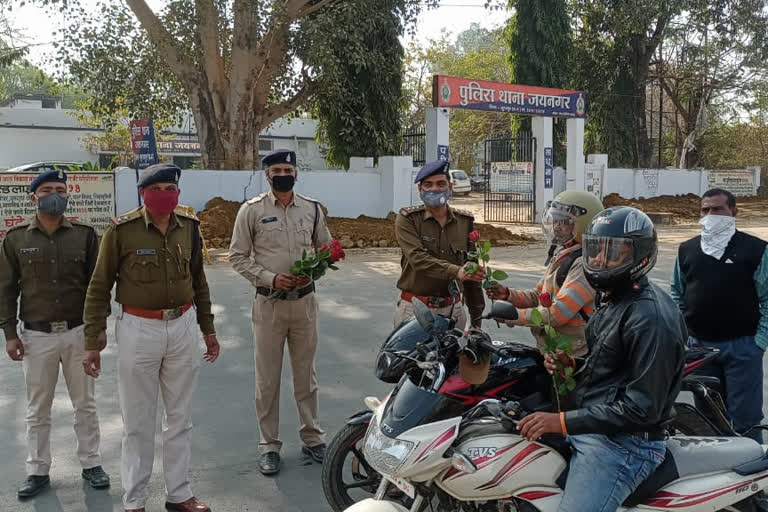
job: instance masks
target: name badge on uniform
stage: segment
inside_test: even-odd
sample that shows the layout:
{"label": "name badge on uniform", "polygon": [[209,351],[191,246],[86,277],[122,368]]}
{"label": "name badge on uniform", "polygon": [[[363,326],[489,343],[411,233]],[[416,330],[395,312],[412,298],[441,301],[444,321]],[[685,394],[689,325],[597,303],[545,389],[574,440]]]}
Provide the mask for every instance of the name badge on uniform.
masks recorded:
{"label": "name badge on uniform", "polygon": [[436,241],[437,240],[433,237],[431,237],[426,235],[422,235],[421,237],[422,241],[429,243],[432,243]]}
{"label": "name badge on uniform", "polygon": [[268,217],[261,220],[261,223],[266,223],[275,222],[279,219],[278,218],[273,216],[274,217]]}
{"label": "name badge on uniform", "polygon": [[21,254],[35,254],[40,252],[40,249],[36,247],[33,247],[29,248],[20,248],[19,250]]}
{"label": "name badge on uniform", "polygon": [[154,249],[137,249],[136,252],[137,255],[154,255],[156,254],[156,250]]}

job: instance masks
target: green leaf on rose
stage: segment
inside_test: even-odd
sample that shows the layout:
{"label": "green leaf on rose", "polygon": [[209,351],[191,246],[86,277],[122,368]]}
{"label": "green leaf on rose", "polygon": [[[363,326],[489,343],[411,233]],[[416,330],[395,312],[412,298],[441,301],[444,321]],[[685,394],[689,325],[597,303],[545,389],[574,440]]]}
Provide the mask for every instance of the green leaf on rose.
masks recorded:
{"label": "green leaf on rose", "polygon": [[509,275],[505,272],[501,270],[493,270],[491,274],[492,278],[498,281],[502,281],[507,279]]}
{"label": "green leaf on rose", "polygon": [[329,264],[328,267],[329,268],[335,271],[340,269],[338,267],[332,264]]}
{"label": "green leaf on rose", "polygon": [[547,337],[551,339],[556,343],[558,349],[559,347],[560,349],[558,341],[559,336],[557,332],[555,330],[550,324],[546,324],[544,327],[545,333]]}
{"label": "green leaf on rose", "polygon": [[474,262],[470,262],[465,266],[465,270],[467,274],[473,274],[478,270],[479,266],[475,263]]}
{"label": "green leaf on rose", "polygon": [[491,242],[488,240],[484,240],[481,242],[482,246],[483,253],[487,254],[490,251],[491,247]]}
{"label": "green leaf on rose", "polygon": [[482,261],[483,261],[486,263],[488,263],[490,259],[490,255],[486,253],[483,253],[481,256]]}
{"label": "green leaf on rose", "polygon": [[568,377],[565,381],[565,385],[567,390],[569,391],[573,391],[576,387],[576,383],[574,379],[572,377]]}
{"label": "green leaf on rose", "polygon": [[307,253],[306,249],[303,249],[302,252],[302,260],[306,260],[307,258]]}
{"label": "green leaf on rose", "polygon": [[494,286],[498,284],[496,281],[487,278],[484,281],[482,285],[483,289],[487,289]]}
{"label": "green leaf on rose", "polygon": [[572,377],[574,372],[574,371],[573,367],[569,366],[564,369],[564,373],[566,377]]}
{"label": "green leaf on rose", "polygon": [[471,260],[475,260],[479,259],[479,253],[475,251],[472,251],[467,253],[467,258]]}
{"label": "green leaf on rose", "polygon": [[532,309],[531,314],[531,323],[535,326],[542,326],[543,324],[543,318],[541,314],[538,309]]}

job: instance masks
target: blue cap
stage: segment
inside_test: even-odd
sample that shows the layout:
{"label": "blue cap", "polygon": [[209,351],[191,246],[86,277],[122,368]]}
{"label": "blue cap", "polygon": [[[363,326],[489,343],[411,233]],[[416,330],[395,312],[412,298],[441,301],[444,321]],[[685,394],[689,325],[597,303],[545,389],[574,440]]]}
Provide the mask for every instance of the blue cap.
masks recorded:
{"label": "blue cap", "polygon": [[30,183],[29,188],[30,193],[34,193],[39,186],[43,183],[49,182],[53,182],[66,183],[67,177],[66,172],[62,170],[50,170],[39,173],[34,180]]}
{"label": "blue cap", "polygon": [[439,160],[432,162],[428,163],[420,170],[415,179],[414,183],[419,183],[423,180],[433,175],[440,174],[449,175],[449,162],[445,160]]}
{"label": "blue cap", "polygon": [[171,183],[178,184],[179,179],[181,172],[180,168],[172,164],[162,163],[164,164],[154,164],[142,170],[140,176],[137,186],[140,188],[148,186],[157,183]]}
{"label": "blue cap", "polygon": [[296,166],[296,153],[293,151],[285,149],[278,149],[267,154],[262,160],[262,164],[265,168],[274,165],[283,163],[293,165],[291,166]]}

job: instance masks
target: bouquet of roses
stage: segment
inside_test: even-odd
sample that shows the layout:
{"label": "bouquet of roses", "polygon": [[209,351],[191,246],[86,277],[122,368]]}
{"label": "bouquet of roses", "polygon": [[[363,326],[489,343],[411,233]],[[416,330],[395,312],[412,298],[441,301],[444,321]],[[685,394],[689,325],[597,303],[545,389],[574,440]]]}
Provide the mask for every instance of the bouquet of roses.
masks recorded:
{"label": "bouquet of roses", "polygon": [[[302,258],[294,262],[290,269],[290,273],[295,276],[308,278],[315,281],[322,277],[328,269],[335,270],[339,270],[335,264],[346,256],[341,244],[338,240],[333,240],[330,245],[324,244],[320,250],[311,255],[307,253],[306,248],[302,252]],[[298,292],[295,288],[290,290],[277,289],[268,297],[272,300],[285,298]]]}

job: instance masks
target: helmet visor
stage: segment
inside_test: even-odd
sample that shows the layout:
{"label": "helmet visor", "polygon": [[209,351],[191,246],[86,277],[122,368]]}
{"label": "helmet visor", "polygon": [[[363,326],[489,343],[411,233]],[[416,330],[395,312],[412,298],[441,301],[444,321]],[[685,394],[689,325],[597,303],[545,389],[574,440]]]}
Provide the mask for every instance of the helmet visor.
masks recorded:
{"label": "helmet visor", "polygon": [[634,244],[633,240],[628,238],[610,237],[590,235],[583,235],[584,264],[589,271],[598,271],[620,269],[627,267],[632,266],[634,261]]}
{"label": "helmet visor", "polygon": [[576,215],[572,206],[568,205],[564,205],[555,201],[547,203],[542,219],[542,228],[544,233],[550,240],[554,240],[561,245],[567,242],[574,237],[576,221]]}

